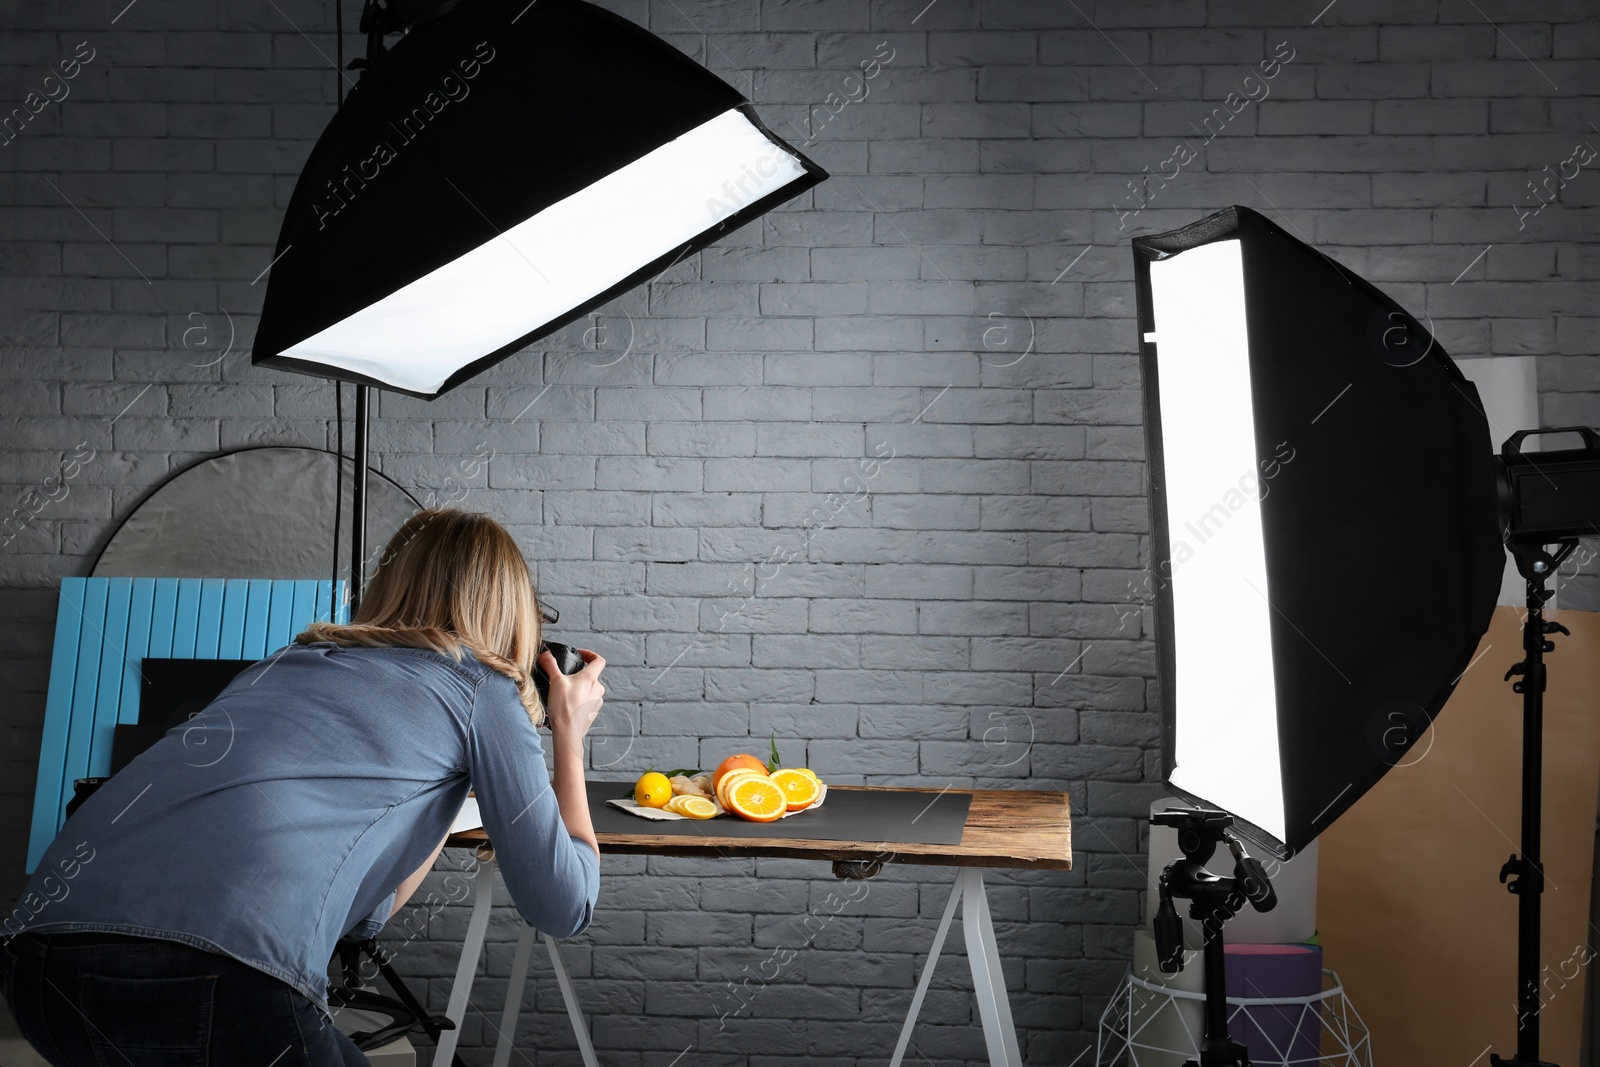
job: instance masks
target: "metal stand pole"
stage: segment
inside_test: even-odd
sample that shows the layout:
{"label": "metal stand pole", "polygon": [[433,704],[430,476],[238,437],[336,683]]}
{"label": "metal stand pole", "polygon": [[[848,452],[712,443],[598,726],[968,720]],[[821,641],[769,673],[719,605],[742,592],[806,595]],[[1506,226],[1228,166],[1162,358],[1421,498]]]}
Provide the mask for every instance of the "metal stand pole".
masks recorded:
{"label": "metal stand pole", "polygon": [[1522,552],[1514,545],[1512,550],[1527,581],[1528,605],[1523,630],[1524,659],[1509,669],[1505,677],[1521,676],[1512,689],[1523,696],[1521,855],[1512,854],[1500,872],[1500,880],[1518,899],[1517,1003],[1518,1007],[1517,1054],[1508,1060],[1492,1053],[1491,1062],[1497,1067],[1555,1067],[1539,1057],[1541,898],[1546,883],[1540,854],[1542,831],[1542,702],[1547,680],[1543,655],[1556,647],[1546,636],[1554,632],[1569,633],[1562,624],[1545,621],[1542,610],[1550,595],[1544,587],[1548,576],[1571,549],[1569,544],[1555,557],[1538,552]]}
{"label": "metal stand pole", "polygon": [[[1520,683],[1524,707],[1521,833],[1521,863],[1517,864],[1514,856],[1508,865],[1518,875],[1507,887],[1518,896],[1518,1003],[1519,1015],[1517,1059],[1523,1064],[1539,1062],[1539,979],[1542,893],[1546,884],[1541,859],[1542,813],[1542,697],[1546,684],[1546,670],[1541,653],[1546,642],[1543,631],[1542,600],[1530,593],[1528,616],[1524,629],[1526,675]],[[1510,872],[1503,869],[1501,877],[1504,882]]]}
{"label": "metal stand pole", "polygon": [[[1159,904],[1153,923],[1160,969],[1167,974],[1180,972],[1184,963],[1184,930],[1173,900],[1184,899],[1191,901],[1190,917],[1201,923],[1204,935],[1205,1027],[1198,1060],[1188,1060],[1183,1067],[1252,1067],[1247,1049],[1229,1035],[1226,996],[1226,964],[1222,927],[1247,904],[1259,912],[1271,911],[1277,901],[1264,867],[1246,853],[1240,840],[1229,831],[1233,816],[1210,809],[1169,809],[1151,816],[1152,824],[1176,827],[1182,857],[1166,866],[1159,883]],[[1226,843],[1235,861],[1233,877],[1218,877],[1205,868],[1219,843]]]}
{"label": "metal stand pole", "polygon": [[1208,1065],[1217,1057],[1216,1062],[1250,1064],[1244,1048],[1232,1041],[1228,1025],[1226,997],[1226,957],[1220,922],[1209,920],[1204,922],[1203,967],[1205,982],[1205,1023],[1203,1038],[1201,1063]]}
{"label": "metal stand pole", "polygon": [[369,447],[369,386],[359,383],[355,388],[356,398],[354,440],[355,453],[352,490],[350,575],[348,593],[352,621],[359,608],[363,587],[366,540],[366,502]]}

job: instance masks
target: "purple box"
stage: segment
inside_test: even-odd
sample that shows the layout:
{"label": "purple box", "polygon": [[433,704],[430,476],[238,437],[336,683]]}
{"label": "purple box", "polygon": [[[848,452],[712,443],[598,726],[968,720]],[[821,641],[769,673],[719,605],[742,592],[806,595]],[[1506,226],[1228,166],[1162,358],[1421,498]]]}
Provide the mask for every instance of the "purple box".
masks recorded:
{"label": "purple box", "polygon": [[[1225,945],[1226,969],[1226,995],[1231,998],[1270,999],[1312,997],[1322,992],[1322,958],[1320,945]],[[1240,1008],[1230,1021],[1231,1038],[1245,1045],[1257,1064],[1313,1064],[1319,1055],[1321,1030],[1320,1003],[1305,1005],[1253,1005]]]}

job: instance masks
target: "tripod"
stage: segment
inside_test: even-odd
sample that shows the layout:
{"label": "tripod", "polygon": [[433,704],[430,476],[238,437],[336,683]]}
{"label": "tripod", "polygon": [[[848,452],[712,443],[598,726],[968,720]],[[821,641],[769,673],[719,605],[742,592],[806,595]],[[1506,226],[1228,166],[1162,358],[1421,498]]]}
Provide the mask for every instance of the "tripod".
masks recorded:
{"label": "tripod", "polygon": [[[1153,924],[1160,969],[1175,974],[1183,968],[1184,930],[1173,902],[1175,898],[1191,900],[1190,917],[1201,922],[1204,935],[1205,1024],[1199,1064],[1189,1060],[1184,1067],[1250,1067],[1247,1049],[1230,1038],[1227,1022],[1225,963],[1222,926],[1248,903],[1259,912],[1269,912],[1278,902],[1262,863],[1246,854],[1240,841],[1229,829],[1233,816],[1210,809],[1170,809],[1150,817],[1152,824],[1176,827],[1183,857],[1166,866],[1159,883],[1160,902]],[[1233,877],[1218,877],[1204,868],[1220,842],[1226,842],[1235,860]]]}
{"label": "tripod", "polygon": [[[392,1022],[375,1031],[350,1033],[351,1040],[364,1051],[379,1047],[420,1027],[436,1044],[443,1029],[454,1029],[455,1025],[446,1015],[429,1015],[392,967],[390,954],[373,938],[363,939],[348,935],[338,940],[337,949],[343,983],[330,989],[330,1004],[337,1008],[349,1007],[368,1010],[391,1017]],[[360,957],[364,954],[377,964],[379,971],[398,995],[399,999],[362,988],[359,972]],[[464,1067],[458,1054],[452,1058],[452,1067]]]}
{"label": "tripod", "polygon": [[1520,855],[1512,854],[1500,871],[1499,878],[1518,899],[1517,1003],[1518,1007],[1517,1052],[1511,1059],[1491,1054],[1494,1067],[1555,1067],[1539,1057],[1541,896],[1546,882],[1540,856],[1542,803],[1542,720],[1546,673],[1543,655],[1556,647],[1546,636],[1554,633],[1571,634],[1562,624],[1544,620],[1543,608],[1552,595],[1545,583],[1579,542],[1567,538],[1549,546],[1512,542],[1508,546],[1527,585],[1527,609],[1523,630],[1524,658],[1509,669],[1504,679],[1521,676],[1512,689],[1523,696],[1523,751],[1521,836]]}

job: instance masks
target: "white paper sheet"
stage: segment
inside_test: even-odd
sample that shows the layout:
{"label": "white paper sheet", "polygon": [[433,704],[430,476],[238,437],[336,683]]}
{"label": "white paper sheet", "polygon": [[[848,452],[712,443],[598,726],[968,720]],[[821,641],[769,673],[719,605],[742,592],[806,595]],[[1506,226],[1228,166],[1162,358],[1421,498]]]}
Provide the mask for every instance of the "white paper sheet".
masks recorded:
{"label": "white paper sheet", "polygon": [[483,824],[476,799],[469,796],[466,800],[460,812],[453,823],[450,830],[452,834],[474,829],[481,828]]}

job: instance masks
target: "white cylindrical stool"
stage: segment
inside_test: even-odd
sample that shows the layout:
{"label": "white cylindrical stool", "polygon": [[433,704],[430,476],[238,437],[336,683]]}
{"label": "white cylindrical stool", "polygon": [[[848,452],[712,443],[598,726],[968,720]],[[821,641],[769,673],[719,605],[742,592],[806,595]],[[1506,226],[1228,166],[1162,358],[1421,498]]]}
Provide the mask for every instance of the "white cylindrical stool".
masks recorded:
{"label": "white cylindrical stool", "polygon": [[[1204,994],[1162,985],[1129,972],[1101,1015],[1097,1045],[1096,1067],[1169,1067],[1200,1058],[1201,1024]],[[1293,998],[1227,998],[1230,1031],[1235,1031],[1245,1022],[1240,1013],[1254,1007],[1297,1010],[1315,1016],[1321,1029],[1320,1049],[1315,1055],[1295,1053],[1292,1049],[1249,1048],[1250,1057],[1255,1067],[1372,1067],[1370,1037],[1359,1016],[1347,1000],[1335,972],[1324,970],[1324,989],[1320,994]]]}

